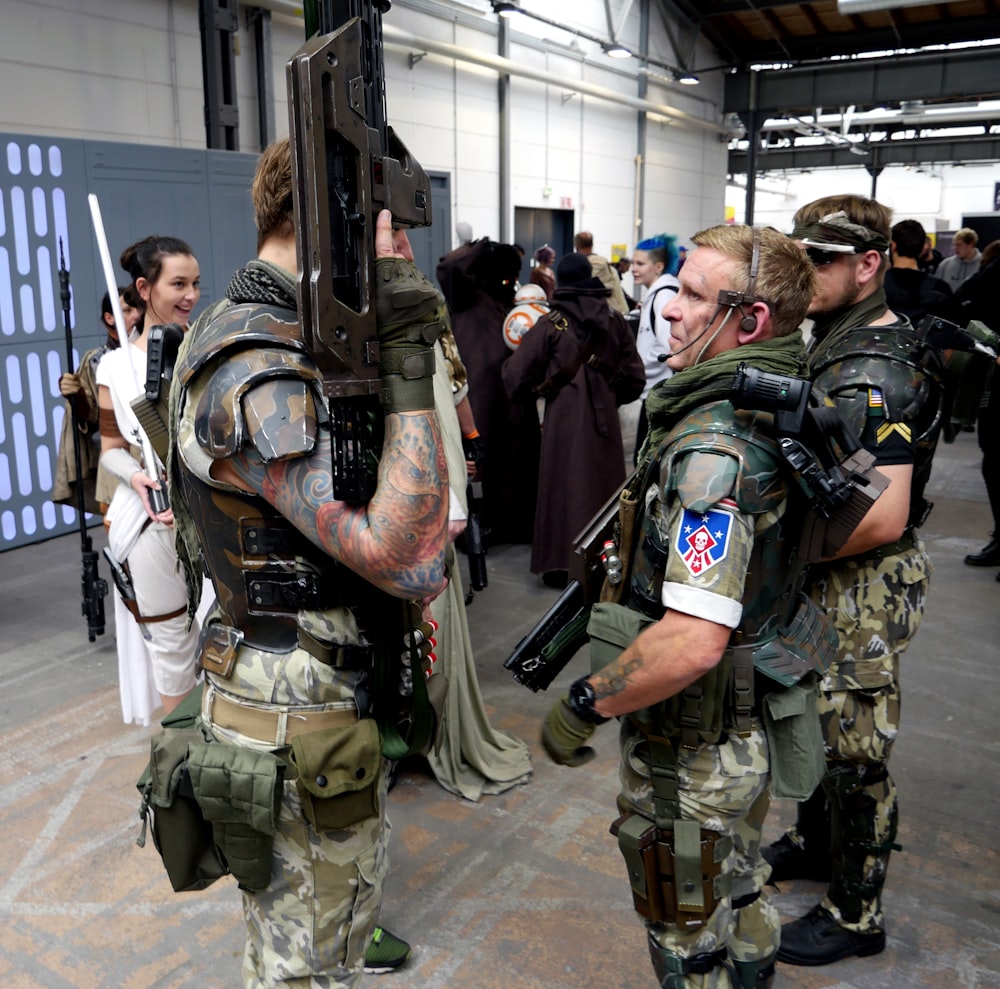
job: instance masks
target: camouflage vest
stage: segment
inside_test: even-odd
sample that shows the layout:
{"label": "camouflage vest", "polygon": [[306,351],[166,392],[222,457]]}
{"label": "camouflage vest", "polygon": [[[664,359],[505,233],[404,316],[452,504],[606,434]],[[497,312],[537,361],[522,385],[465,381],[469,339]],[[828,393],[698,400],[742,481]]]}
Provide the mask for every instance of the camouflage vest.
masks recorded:
{"label": "camouflage vest", "polygon": [[661,593],[668,556],[676,550],[644,508],[650,504],[652,484],[664,506],[678,499],[686,508],[704,512],[724,498],[735,500],[738,512],[754,516],[755,536],[741,601],[743,614],[720,664],[679,695],[632,716],[633,723],[646,733],[679,739],[687,747],[717,742],[724,731],[745,731],[765,692],[797,682],[810,671],[826,669],[836,652],[836,637],[825,618],[801,591],[805,570],[797,555],[806,503],[779,454],[773,433],[773,418],[769,413],[735,411],[729,401],[714,401],[687,415],[670,431],[644,473],[632,556],[630,584],[622,603],[654,622],[664,615]]}
{"label": "camouflage vest", "polygon": [[[194,436],[177,459],[180,494],[201,538],[201,555],[217,592],[222,625],[242,631],[244,645],[272,651],[287,651],[303,643],[303,632],[325,639],[322,615],[360,602],[368,585],[315,546],[260,496],[212,487],[191,471],[184,458],[222,459],[241,449],[249,430],[240,399],[258,383],[272,381],[274,406],[266,416],[257,406],[253,426],[255,444],[265,459],[287,459],[310,454],[317,443],[330,442],[320,374],[300,341],[294,314],[278,307],[244,304],[222,309],[209,323],[203,324],[174,371],[183,394],[183,415],[191,420]],[[353,620],[336,623],[353,628]]]}
{"label": "camouflage vest", "polygon": [[860,437],[864,431],[868,408],[869,388],[881,391],[887,417],[890,422],[903,424],[910,431],[915,455],[908,526],[920,525],[931,508],[922,496],[930,475],[932,460],[942,426],[944,393],[943,364],[939,352],[928,344],[920,333],[906,323],[861,327],[818,344],[809,355],[809,372],[815,389],[833,400],[855,436]]}

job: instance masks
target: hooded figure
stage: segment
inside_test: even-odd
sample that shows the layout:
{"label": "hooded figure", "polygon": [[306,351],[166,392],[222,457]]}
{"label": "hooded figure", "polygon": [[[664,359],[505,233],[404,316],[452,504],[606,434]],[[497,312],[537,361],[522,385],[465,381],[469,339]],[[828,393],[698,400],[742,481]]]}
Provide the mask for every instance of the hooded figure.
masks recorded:
{"label": "hooded figure", "polygon": [[646,379],[631,331],[622,315],[608,306],[609,291],[593,274],[588,258],[574,252],[563,257],[557,265],[552,311],[538,320],[503,367],[504,386],[513,400],[538,396],[545,400],[538,493],[530,569],[552,586],[565,585],[573,540],[625,479],[625,461],[617,407],[639,397]]}
{"label": "hooded figure", "polygon": [[536,487],[539,438],[537,415],[532,400],[510,403],[504,390],[500,369],[512,352],[504,341],[503,323],[513,302],[522,259],[513,245],[501,244],[482,238],[453,250],[439,261],[436,275],[450,311],[454,337],[468,373],[470,402],[485,453],[482,469],[483,496],[481,521],[491,544],[528,542],[531,538]]}

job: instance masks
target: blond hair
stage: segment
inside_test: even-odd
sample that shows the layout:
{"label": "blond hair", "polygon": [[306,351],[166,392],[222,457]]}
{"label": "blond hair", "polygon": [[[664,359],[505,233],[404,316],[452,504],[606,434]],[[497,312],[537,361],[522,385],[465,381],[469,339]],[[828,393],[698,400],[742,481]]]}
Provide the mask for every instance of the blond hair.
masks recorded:
{"label": "blond hair", "polygon": [[759,255],[756,281],[751,294],[769,305],[773,337],[781,337],[793,333],[805,317],[815,289],[815,269],[803,251],[787,236],[773,228],[754,228],[742,225],[722,224],[699,232],[691,239],[695,245],[709,247],[736,261],[739,267],[732,290],[746,293],[750,288],[750,271],[755,237],[759,238]]}

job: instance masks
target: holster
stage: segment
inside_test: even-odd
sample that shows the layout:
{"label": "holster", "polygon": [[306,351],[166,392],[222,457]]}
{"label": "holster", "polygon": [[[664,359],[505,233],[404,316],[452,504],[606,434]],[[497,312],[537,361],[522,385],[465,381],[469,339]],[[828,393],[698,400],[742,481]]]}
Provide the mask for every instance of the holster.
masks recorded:
{"label": "holster", "polygon": [[722,875],[722,863],[731,850],[731,839],[716,832],[700,829],[695,821],[675,820],[671,831],[662,830],[641,815],[626,813],[613,822],[609,831],[618,838],[619,848],[625,859],[636,911],[653,923],[669,923],[688,931],[703,926],[714,911],[719,901],[729,894],[729,875]]}

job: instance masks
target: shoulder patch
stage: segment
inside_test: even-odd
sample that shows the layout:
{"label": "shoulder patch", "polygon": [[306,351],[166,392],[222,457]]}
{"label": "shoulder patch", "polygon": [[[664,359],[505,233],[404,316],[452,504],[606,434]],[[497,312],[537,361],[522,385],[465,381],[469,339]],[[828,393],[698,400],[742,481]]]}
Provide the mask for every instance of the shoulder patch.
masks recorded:
{"label": "shoulder patch", "polygon": [[694,450],[679,460],[676,482],[676,489],[681,502],[685,507],[697,511],[710,507],[731,494],[739,472],[739,461],[727,452],[709,452],[702,450]]}
{"label": "shoulder patch", "polygon": [[690,573],[696,577],[702,575],[727,557],[734,516],[730,512],[716,508],[699,513],[685,508],[677,528],[675,549]]}

